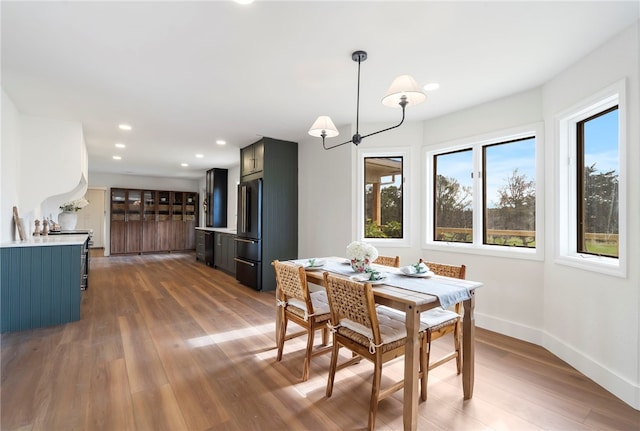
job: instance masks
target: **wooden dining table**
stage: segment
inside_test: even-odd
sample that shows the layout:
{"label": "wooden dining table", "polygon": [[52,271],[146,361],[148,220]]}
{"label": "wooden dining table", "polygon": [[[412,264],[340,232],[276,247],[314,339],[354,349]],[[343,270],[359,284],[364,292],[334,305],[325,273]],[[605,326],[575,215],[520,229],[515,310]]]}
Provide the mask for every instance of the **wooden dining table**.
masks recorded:
{"label": "wooden dining table", "polygon": [[[436,307],[441,306],[438,296],[391,285],[379,284],[373,286],[375,302],[406,312],[406,322],[407,340],[405,350],[403,423],[405,430],[416,430],[418,418],[419,384],[419,355],[420,345],[419,338],[420,314],[425,311]],[[462,328],[462,371],[463,393],[464,399],[469,399],[473,397],[474,375],[474,348],[475,326],[474,319],[475,291],[483,283],[438,276],[423,279],[425,286],[429,283],[449,284],[467,288],[469,292],[469,298],[463,301],[464,314]],[[325,271],[333,272],[328,269],[310,270],[306,271],[308,282],[324,286],[324,281],[323,275]],[[316,258],[336,262],[344,262],[346,258],[334,257]],[[376,270],[382,271],[389,270],[389,267],[373,265]],[[276,333],[280,323],[277,318],[276,325]]]}

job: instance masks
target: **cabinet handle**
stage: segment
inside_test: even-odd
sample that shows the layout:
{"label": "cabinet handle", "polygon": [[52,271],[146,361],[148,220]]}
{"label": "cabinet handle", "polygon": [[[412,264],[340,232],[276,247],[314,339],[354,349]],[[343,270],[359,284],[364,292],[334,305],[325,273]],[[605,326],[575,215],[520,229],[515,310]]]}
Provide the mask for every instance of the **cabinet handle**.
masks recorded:
{"label": "cabinet handle", "polygon": [[238,242],[243,242],[253,244],[255,244],[259,242],[255,240],[251,240],[240,238],[235,237],[234,240]]}
{"label": "cabinet handle", "polygon": [[256,266],[255,263],[250,262],[239,258],[234,258],[235,261],[240,263],[248,265],[252,267]]}

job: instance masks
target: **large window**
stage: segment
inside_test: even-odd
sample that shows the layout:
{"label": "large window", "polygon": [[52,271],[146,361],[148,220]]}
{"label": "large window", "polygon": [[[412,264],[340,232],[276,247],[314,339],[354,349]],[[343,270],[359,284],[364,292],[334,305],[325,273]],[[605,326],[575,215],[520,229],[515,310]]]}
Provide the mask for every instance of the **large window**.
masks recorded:
{"label": "large window", "polygon": [[570,108],[557,116],[558,148],[558,182],[557,233],[558,245],[556,262],[589,270],[622,277],[626,276],[626,146],[625,123],[625,82],[620,81]]}
{"label": "large window", "polygon": [[364,208],[365,238],[403,238],[403,157],[364,157],[364,164]]}
{"label": "large window", "polygon": [[541,236],[537,229],[540,207],[538,203],[541,199],[536,193],[539,182],[539,151],[542,132],[542,124],[526,129],[512,130],[460,143],[444,144],[441,149],[427,153],[427,172],[433,172],[427,179],[427,194],[431,201],[427,206],[428,226],[432,227],[427,232],[427,246],[456,246],[471,250],[502,253],[507,247],[511,250],[531,250],[536,254],[540,254],[537,249]]}
{"label": "large window", "polygon": [[619,224],[618,191],[619,161],[618,148],[618,105],[601,112],[578,122],[576,126],[577,146],[577,176],[578,180],[577,201],[577,240],[577,252],[618,258],[618,228]]}

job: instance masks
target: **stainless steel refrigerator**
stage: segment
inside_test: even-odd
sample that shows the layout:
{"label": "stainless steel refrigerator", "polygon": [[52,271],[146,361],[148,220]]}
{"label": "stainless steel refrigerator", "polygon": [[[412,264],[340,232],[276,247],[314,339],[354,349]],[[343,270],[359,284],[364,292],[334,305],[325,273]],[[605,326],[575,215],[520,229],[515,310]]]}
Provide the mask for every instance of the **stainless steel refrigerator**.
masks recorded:
{"label": "stainless steel refrigerator", "polygon": [[237,235],[235,239],[236,243],[236,279],[242,283],[257,290],[262,290],[262,178],[244,182],[238,185]]}

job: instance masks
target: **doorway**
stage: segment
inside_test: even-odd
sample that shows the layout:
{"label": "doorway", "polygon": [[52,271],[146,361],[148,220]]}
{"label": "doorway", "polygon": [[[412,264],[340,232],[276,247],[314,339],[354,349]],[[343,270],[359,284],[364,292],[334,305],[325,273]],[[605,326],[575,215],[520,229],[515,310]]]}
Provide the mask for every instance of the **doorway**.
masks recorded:
{"label": "doorway", "polygon": [[105,210],[105,199],[106,189],[102,188],[88,188],[84,198],[90,203],[78,212],[78,216],[77,229],[89,229],[93,231],[92,240],[93,244],[90,248],[97,249],[104,249],[105,245],[105,219],[106,215]]}

